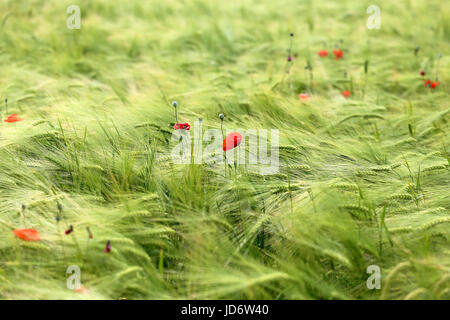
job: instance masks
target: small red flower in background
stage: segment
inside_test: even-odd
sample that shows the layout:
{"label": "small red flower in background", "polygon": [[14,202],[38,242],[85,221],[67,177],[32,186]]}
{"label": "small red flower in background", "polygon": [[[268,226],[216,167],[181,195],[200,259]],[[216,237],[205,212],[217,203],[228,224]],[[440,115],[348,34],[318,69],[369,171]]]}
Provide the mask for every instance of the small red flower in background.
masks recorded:
{"label": "small red flower in background", "polygon": [[423,69],[420,73],[421,76],[425,76],[425,74],[426,74],[424,70]]}
{"label": "small red flower in background", "polygon": [[290,54],[287,59],[288,62],[292,62],[293,60],[293,58]]}
{"label": "small red flower in background", "polygon": [[176,124],[172,127],[176,130],[182,129],[187,130],[191,129],[190,128],[190,125],[187,123],[178,123]]}
{"label": "small red flower in background", "polygon": [[89,239],[93,239],[93,235],[89,227],[87,225],[86,230],[87,230]]}
{"label": "small red flower in background", "polygon": [[76,293],[83,294],[89,294],[89,289],[88,289],[82,285],[81,284],[80,288],[78,288],[74,289],[75,294]]}
{"label": "small red flower in background", "polygon": [[37,230],[33,229],[17,229],[13,230],[13,233],[19,238],[26,241],[40,241],[41,239],[40,234]]}
{"label": "small red flower in background", "polygon": [[302,93],[300,94],[299,95],[299,99],[305,101],[309,100],[309,96],[308,93]]}
{"label": "small red flower in background", "polygon": [[432,88],[432,89],[436,88],[439,84],[439,82],[437,81],[433,82],[435,81],[432,82],[431,80],[426,80],[425,83],[425,87]]}
{"label": "small red flower in background", "polygon": [[65,232],[66,235],[68,235],[74,231],[72,230],[74,230],[72,225],[70,225],[69,230],[68,228]]}
{"label": "small red flower in background", "polygon": [[334,57],[335,55],[336,60],[341,59],[343,59],[343,51],[340,49],[334,49],[333,51]]}
{"label": "small red flower in background", "polygon": [[111,251],[111,242],[108,240],[106,245],[105,248],[104,252],[106,253],[110,253]]}
{"label": "small red flower in background", "polygon": [[326,50],[322,50],[318,51],[318,55],[321,57],[325,57],[328,56],[328,51]]}
{"label": "small red flower in background", "polygon": [[233,132],[229,134],[228,134],[226,138],[223,141],[223,150],[224,152],[232,149],[240,145],[240,144],[242,140],[242,135],[238,132]]}
{"label": "small red flower in background", "polygon": [[342,90],[342,95],[347,98],[348,97],[351,95],[351,92],[347,90],[343,91]]}
{"label": "small red flower in background", "polygon": [[17,116],[19,115],[16,114],[11,114],[11,115],[7,117],[4,121],[5,122],[10,123],[19,122],[17,121],[22,121],[23,119]]}
{"label": "small red flower in background", "polygon": [[89,289],[82,285],[78,288],[73,289],[74,292],[82,294],[89,294]]}

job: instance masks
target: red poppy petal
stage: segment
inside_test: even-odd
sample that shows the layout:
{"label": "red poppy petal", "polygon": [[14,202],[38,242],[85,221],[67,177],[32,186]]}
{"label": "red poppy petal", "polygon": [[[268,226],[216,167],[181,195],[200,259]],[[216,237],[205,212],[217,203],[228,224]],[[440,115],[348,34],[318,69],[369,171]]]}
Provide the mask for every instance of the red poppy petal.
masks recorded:
{"label": "red poppy petal", "polygon": [[240,133],[236,132],[231,132],[233,133],[228,134],[226,138],[223,141],[223,151],[227,151],[239,146],[242,140],[242,136]]}
{"label": "red poppy petal", "polygon": [[188,130],[190,129],[190,125],[187,123],[178,123],[176,124],[172,127],[176,130],[183,129]]}
{"label": "red poppy petal", "polygon": [[16,115],[18,114],[12,114],[8,116],[4,121],[5,122],[11,123],[16,122],[24,120]]}
{"label": "red poppy petal", "polygon": [[17,229],[13,230],[13,232],[17,237],[26,241],[40,241],[41,239],[40,233],[37,230],[33,229]]}

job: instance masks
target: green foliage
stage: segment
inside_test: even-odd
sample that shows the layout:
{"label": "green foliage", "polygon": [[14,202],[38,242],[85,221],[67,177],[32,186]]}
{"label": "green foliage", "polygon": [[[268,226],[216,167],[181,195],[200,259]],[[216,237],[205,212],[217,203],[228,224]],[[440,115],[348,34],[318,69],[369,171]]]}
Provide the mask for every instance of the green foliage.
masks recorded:
{"label": "green foliage", "polygon": [[[356,299],[449,299],[450,178],[449,37],[450,12],[447,1],[384,1],[381,5],[382,24],[379,30],[365,29],[366,3],[351,1],[328,2],[322,1],[240,2],[218,1],[78,1],[82,14],[81,30],[66,29],[66,1],[4,1],[0,4],[1,97],[8,97],[8,113],[18,113],[25,121],[0,124],[0,299]],[[280,171],[274,175],[262,175],[242,167],[218,167],[208,164],[175,165],[171,162],[173,110],[171,100],[179,101],[179,121],[191,123],[202,117],[204,129],[220,129],[219,113],[225,113],[224,128],[280,129]],[[71,265],[80,265],[82,282],[90,293],[77,293],[66,288],[66,268]],[[439,52],[445,53],[440,64],[440,85],[432,91],[424,87],[420,69],[433,74]],[[37,228],[42,236],[41,242],[26,242],[14,237],[11,228]],[[366,267],[379,264],[382,273],[381,290],[368,290]],[[337,43],[344,51],[344,59],[321,58],[315,53],[322,49],[332,50]],[[298,54],[285,74],[290,32],[294,32],[292,53]],[[313,89],[311,100],[299,102],[298,93]],[[57,202],[62,206],[62,219],[57,223]],[[341,91],[351,88],[351,98],[341,97]],[[103,251],[109,239],[112,249],[109,254]],[[63,234],[70,224],[75,228],[70,235]],[[93,232],[90,240],[86,226]]]}

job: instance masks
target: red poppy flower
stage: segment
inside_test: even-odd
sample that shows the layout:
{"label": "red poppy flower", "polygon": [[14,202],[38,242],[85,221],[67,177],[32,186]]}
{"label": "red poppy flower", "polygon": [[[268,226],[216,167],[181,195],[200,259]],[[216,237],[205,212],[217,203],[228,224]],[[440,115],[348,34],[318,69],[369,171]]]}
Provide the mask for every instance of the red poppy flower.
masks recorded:
{"label": "red poppy flower", "polygon": [[437,87],[439,84],[439,82],[435,81],[437,82],[432,82],[431,84],[431,88],[433,88],[433,89]]}
{"label": "red poppy flower", "polygon": [[334,49],[333,52],[334,55],[337,60],[340,59],[344,58],[343,57],[343,51],[340,49]]}
{"label": "red poppy flower", "polygon": [[172,127],[176,130],[182,129],[187,130],[191,129],[190,128],[190,125],[187,123],[178,123],[176,124]]}
{"label": "red poppy flower", "polygon": [[12,123],[20,121],[24,120],[23,119],[17,116],[19,115],[15,114],[11,114],[11,115],[7,117],[4,121],[5,122]]}
{"label": "red poppy flower", "polygon": [[424,76],[426,74],[424,70],[423,69],[420,73],[421,76]]}
{"label": "red poppy flower", "polygon": [[231,132],[233,133],[228,134],[226,138],[223,141],[223,151],[227,151],[239,146],[242,140],[242,136],[240,133],[236,132]]}
{"label": "red poppy flower", "polygon": [[309,100],[309,96],[308,93],[302,93],[300,94],[299,95],[299,99],[305,101]]}
{"label": "red poppy flower", "polygon": [[342,90],[342,95],[347,98],[348,97],[351,95],[351,92],[347,90],[343,91]]}
{"label": "red poppy flower", "polygon": [[41,239],[40,234],[37,230],[33,229],[17,229],[13,230],[13,233],[19,238],[26,241],[40,241]]}
{"label": "red poppy flower", "polygon": [[322,50],[318,51],[318,55],[321,57],[325,57],[328,56],[328,51],[326,50]]}
{"label": "red poppy flower", "polygon": [[104,250],[105,253],[110,253],[111,251],[111,242],[108,240]]}
{"label": "red poppy flower", "polygon": [[430,87],[431,85],[431,80],[426,80],[425,83],[425,87]]}

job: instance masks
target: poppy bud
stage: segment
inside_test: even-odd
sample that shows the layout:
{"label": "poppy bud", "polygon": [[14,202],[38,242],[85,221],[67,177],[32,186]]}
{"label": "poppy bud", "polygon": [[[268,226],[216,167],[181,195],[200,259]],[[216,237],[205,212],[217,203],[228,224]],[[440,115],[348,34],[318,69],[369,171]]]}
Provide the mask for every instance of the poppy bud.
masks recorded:
{"label": "poppy bud", "polygon": [[65,234],[68,235],[74,231],[72,230],[74,230],[72,225],[70,225],[68,230],[65,231]]}
{"label": "poppy bud", "polygon": [[423,76],[426,74],[424,70],[423,69],[420,73],[422,77]]}
{"label": "poppy bud", "polygon": [[290,36],[293,37],[294,35],[293,31],[292,33],[291,31]]}
{"label": "poppy bud", "polygon": [[178,105],[177,101],[172,101],[172,105],[175,109]]}
{"label": "poppy bud", "polygon": [[104,252],[106,253],[110,253],[111,251],[111,243],[108,239]]}
{"label": "poppy bud", "polygon": [[224,115],[225,114],[221,113],[219,115],[220,120],[223,120],[224,119]]}
{"label": "poppy bud", "polygon": [[89,227],[86,227],[86,231],[87,229],[89,239],[93,239],[93,236]]}

